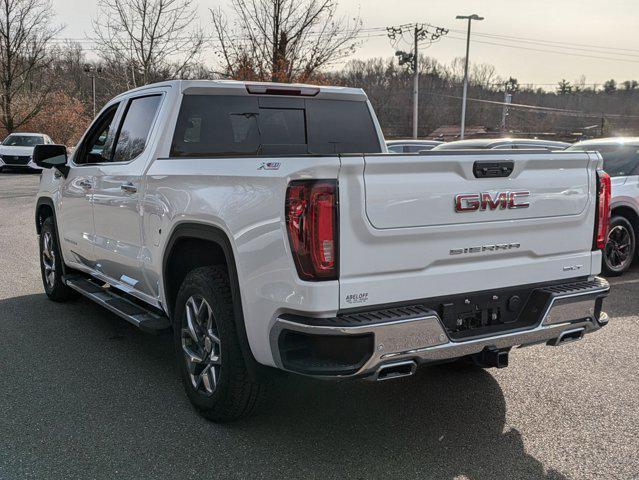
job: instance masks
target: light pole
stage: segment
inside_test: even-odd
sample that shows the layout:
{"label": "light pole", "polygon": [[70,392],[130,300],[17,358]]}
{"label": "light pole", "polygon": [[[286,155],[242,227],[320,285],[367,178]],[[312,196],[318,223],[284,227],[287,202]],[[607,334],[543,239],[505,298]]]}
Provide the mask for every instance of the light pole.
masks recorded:
{"label": "light pole", "polygon": [[84,72],[90,76],[92,80],[92,90],[93,112],[94,119],[96,115],[96,74],[102,73],[102,66],[97,66],[90,64],[84,64]]}
{"label": "light pole", "polygon": [[471,30],[471,24],[472,20],[480,21],[485,19],[476,14],[471,15],[467,16],[457,15],[456,19],[468,21],[467,34],[466,51],[464,73],[462,106],[460,138],[464,140],[465,130],[465,126],[466,106],[467,100],[468,80],[469,50]]}

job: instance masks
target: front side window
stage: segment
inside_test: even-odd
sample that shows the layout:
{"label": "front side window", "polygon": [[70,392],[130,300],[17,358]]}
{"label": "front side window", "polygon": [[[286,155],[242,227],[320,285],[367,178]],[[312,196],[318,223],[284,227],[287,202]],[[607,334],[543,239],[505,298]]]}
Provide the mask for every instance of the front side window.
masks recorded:
{"label": "front side window", "polygon": [[32,147],[37,145],[44,144],[44,137],[35,135],[24,135],[12,134],[7,137],[3,142],[4,147],[5,146]]}
{"label": "front side window", "polygon": [[253,96],[187,95],[183,99],[171,148],[171,157],[250,156],[264,154],[324,154],[347,153],[381,153],[381,148],[366,102],[307,99],[272,98]]}
{"label": "front side window", "polygon": [[113,156],[111,161],[116,162],[127,162],[133,160],[143,152],[147,142],[150,131],[161,101],[161,95],[154,95],[145,97],[135,98],[129,101],[119,133],[118,133]]}
{"label": "front side window", "polygon": [[601,155],[604,162],[603,167],[604,171],[612,177],[634,175],[638,174],[639,158],[639,145],[610,144],[594,145],[589,145],[575,145],[566,149],[566,151],[598,151]]}
{"label": "front side window", "polygon": [[114,136],[115,136],[114,120],[118,109],[119,104],[115,104],[108,108],[98,119],[91,128],[82,146],[79,150],[78,155],[74,161],[79,164],[89,164],[106,162],[110,160]]}

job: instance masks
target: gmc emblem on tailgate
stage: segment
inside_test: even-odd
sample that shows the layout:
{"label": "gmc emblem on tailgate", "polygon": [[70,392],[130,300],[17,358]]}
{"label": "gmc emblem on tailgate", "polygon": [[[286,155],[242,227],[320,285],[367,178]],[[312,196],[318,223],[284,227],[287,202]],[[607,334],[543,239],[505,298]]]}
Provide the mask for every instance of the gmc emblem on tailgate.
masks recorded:
{"label": "gmc emblem on tailgate", "polygon": [[454,196],[455,212],[461,212],[513,209],[528,208],[530,204],[521,200],[531,195],[530,191],[515,191],[513,192],[506,191],[502,192],[498,192],[494,195],[489,192],[485,192],[469,194],[458,194]]}

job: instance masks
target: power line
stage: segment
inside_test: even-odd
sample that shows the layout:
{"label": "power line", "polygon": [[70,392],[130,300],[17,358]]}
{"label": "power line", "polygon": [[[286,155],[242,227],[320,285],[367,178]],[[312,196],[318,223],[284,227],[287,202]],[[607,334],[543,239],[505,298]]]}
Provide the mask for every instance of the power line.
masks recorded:
{"label": "power line", "polygon": [[[541,49],[534,48],[500,43],[481,40],[474,40],[474,43],[478,43],[517,49],[537,52],[563,55],[567,55],[573,57],[589,58],[613,61],[618,61],[632,63],[639,63],[639,60],[633,60],[622,58],[607,57],[575,53]],[[465,41],[467,39],[453,36],[449,36],[448,38]]]}
{"label": "power line", "polygon": [[[473,33],[473,36],[479,36],[483,38],[494,39],[500,40],[513,43],[520,43],[529,44],[546,47],[560,48],[560,49],[577,51],[590,52],[598,54],[606,54],[619,56],[639,58],[639,53],[632,54],[630,53],[617,53],[613,51],[603,51],[599,52],[597,51],[593,52],[591,48],[584,48],[561,44],[560,42],[552,42],[540,40],[511,40],[510,37],[506,37],[477,33]],[[458,30],[457,29],[454,33],[464,33]],[[602,49],[605,47],[599,47]]]}
{"label": "power line", "polygon": [[[603,50],[610,50],[634,52],[639,53],[639,49],[635,49],[620,47],[616,47],[602,46],[590,44],[574,43],[562,41],[558,41],[534,39],[529,37],[524,37],[476,32],[472,34],[478,36],[492,38],[507,40],[514,40],[526,43],[538,43],[553,46],[566,46],[566,48],[573,47],[582,47],[593,48]],[[460,30],[451,29],[451,32],[458,33],[465,33]]]}
{"label": "power line", "polygon": [[[596,113],[592,113],[576,110],[525,104],[496,101],[469,97],[467,100],[473,102],[486,104],[491,106],[500,107],[506,106],[512,108],[531,111],[532,112],[565,115],[563,116],[579,117],[600,118],[602,115],[607,118],[634,119],[639,119],[639,115],[615,114],[602,112]],[[463,97],[458,96],[432,92],[423,92],[419,95],[426,96],[433,96],[458,100]],[[391,95],[401,95],[401,92],[390,92]],[[403,108],[401,107],[393,107],[396,108]]]}

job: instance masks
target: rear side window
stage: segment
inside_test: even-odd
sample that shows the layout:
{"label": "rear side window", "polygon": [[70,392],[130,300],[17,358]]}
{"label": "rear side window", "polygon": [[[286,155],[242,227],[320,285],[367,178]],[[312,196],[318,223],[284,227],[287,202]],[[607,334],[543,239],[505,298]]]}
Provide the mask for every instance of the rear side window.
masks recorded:
{"label": "rear side window", "polygon": [[566,151],[598,151],[601,155],[604,162],[603,167],[604,171],[612,177],[635,175],[639,174],[639,146],[635,145],[608,145],[578,145],[567,148]]}
{"label": "rear side window", "polygon": [[171,148],[171,157],[184,157],[248,156],[266,154],[299,154],[370,153],[382,152],[370,113],[365,102],[339,101],[314,99],[203,95],[185,95],[183,99]]}
{"label": "rear side window", "polygon": [[136,158],[144,151],[152,125],[160,104],[161,98],[160,94],[159,95],[135,98],[130,101],[127,107],[116,142],[114,153],[111,161],[116,162],[127,162]]}

